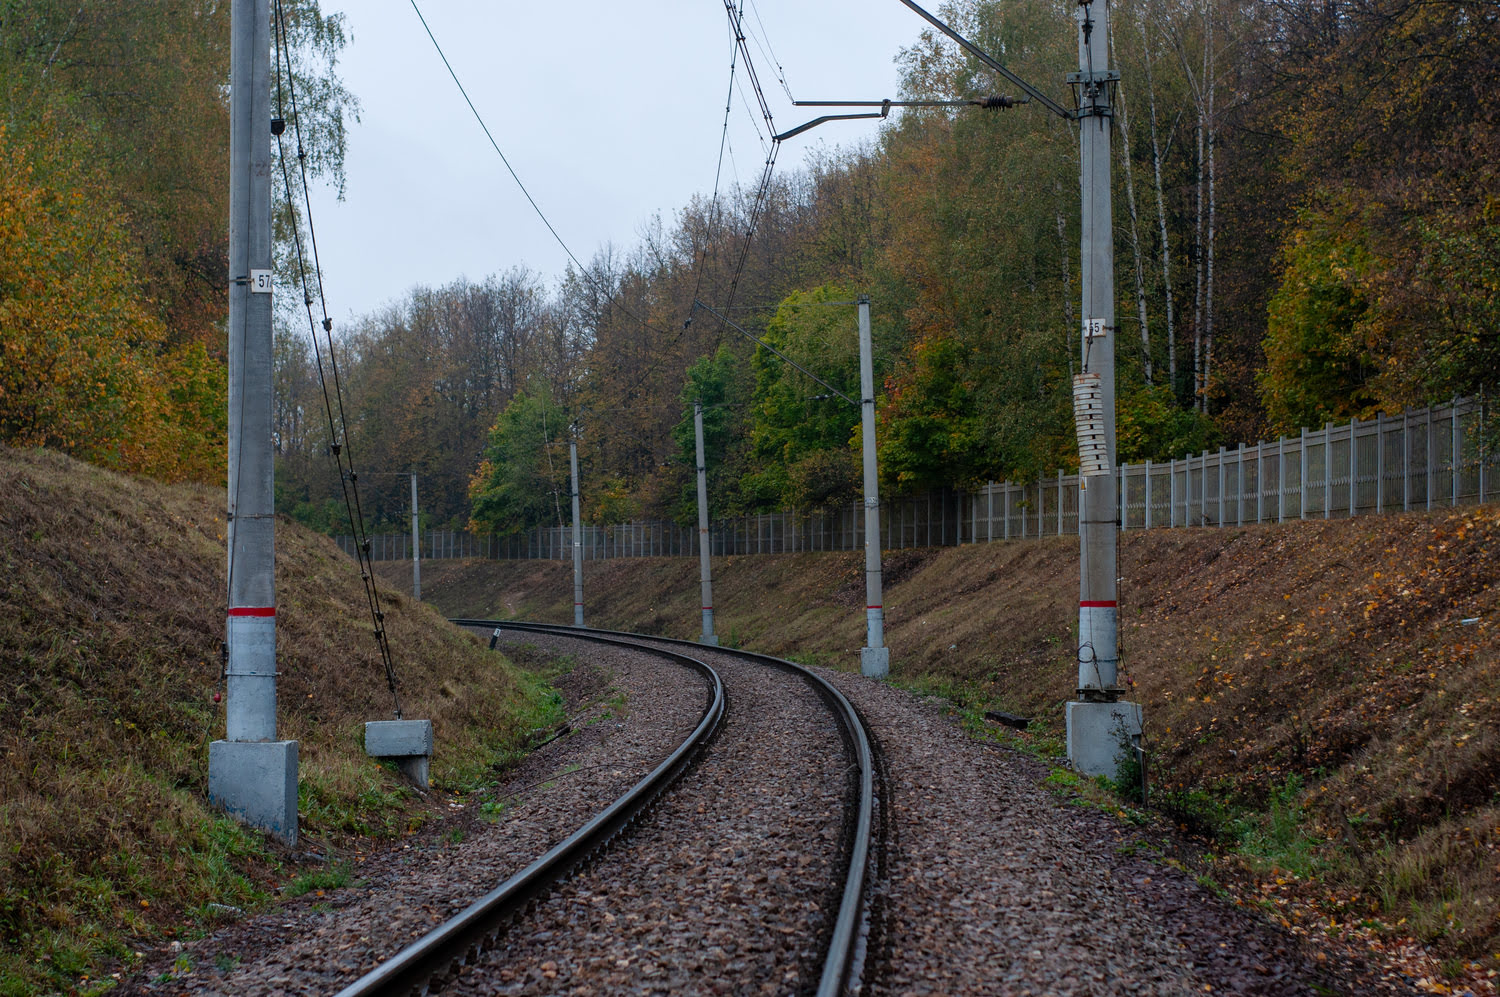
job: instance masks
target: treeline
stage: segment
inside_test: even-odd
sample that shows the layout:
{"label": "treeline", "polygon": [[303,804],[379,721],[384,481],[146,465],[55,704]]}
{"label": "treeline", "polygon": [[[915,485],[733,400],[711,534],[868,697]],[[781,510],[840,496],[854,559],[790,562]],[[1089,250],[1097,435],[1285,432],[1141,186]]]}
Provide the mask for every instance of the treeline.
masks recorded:
{"label": "treeline", "polygon": [[[225,472],[228,149],[229,4],[170,0],[13,0],[0,5],[0,264],[0,441],[16,446],[47,446],[99,464],[173,480],[221,481]],[[315,0],[282,0],[306,125],[317,122],[310,158],[314,172],[338,180],[342,166],[342,117],[355,106],[331,70],[345,36],[340,16],[323,16]],[[289,235],[298,219],[282,217],[281,230]]]}
{"label": "treeline", "polygon": [[[712,503],[722,513],[820,505],[854,497],[858,486],[857,409],[705,310],[733,304],[729,319],[847,395],[857,397],[855,295],[872,297],[884,487],[903,490],[1037,475],[1075,460],[1068,389],[1079,342],[1077,127],[1031,107],[902,113],[871,142],[816,155],[766,190],[696,198],[625,252],[610,246],[554,287],[526,270],[411,293],[404,302],[365,320],[346,342],[361,465],[379,473],[366,489],[375,523],[405,525],[408,471],[417,472],[428,524],[511,530],[567,517],[567,439],[579,440],[586,517],[606,522],[642,515],[691,516],[692,400],[704,402]],[[1120,451],[1123,459],[1157,459],[1413,404],[1493,391],[1500,366],[1497,120],[1488,94],[1500,73],[1500,8],[1494,2],[1131,0],[1113,7],[1112,63],[1120,69],[1115,156]],[[1078,52],[1071,3],[953,0],[942,16],[1032,82],[1059,96]],[[325,439],[305,428],[306,356],[283,355],[284,490],[311,518],[338,489],[310,468]],[[929,31],[903,53],[904,95],[915,98],[981,97],[998,89],[991,73]]]}
{"label": "treeline", "polygon": [[[579,439],[585,512],[594,521],[690,512],[692,400],[704,401],[714,508],[727,512],[826,504],[853,496],[857,481],[856,392],[854,297],[872,298],[885,487],[904,490],[1041,474],[1075,460],[1068,387],[1079,349],[1077,128],[1034,105],[899,113],[870,141],[815,154],[768,186],[695,197],[628,248],[605,247],[558,279],[515,268],[410,294],[338,332],[338,354],[314,356],[297,314],[282,314],[276,348],[279,507],[338,530],[347,485],[330,471],[327,409],[347,419],[367,526],[404,525],[413,471],[431,524],[515,530],[566,510],[567,439]],[[1500,364],[1497,122],[1488,96],[1500,74],[1500,6],[1469,0],[1286,0],[1278,2],[1131,0],[1114,6],[1111,61],[1120,69],[1115,154],[1118,416],[1121,457],[1154,459],[1461,394],[1492,393]],[[220,3],[7,3],[0,15],[0,86],[7,102],[0,140],[0,437],[166,478],[217,479],[223,466],[228,8]],[[1077,63],[1074,5],[1036,0],[953,0],[941,15],[1032,82],[1068,102],[1062,77]],[[333,73],[344,22],[299,0],[285,3],[314,173],[342,178],[343,118],[356,107]],[[1008,88],[940,37],[915,32],[902,58],[904,97],[979,97]],[[319,361],[345,391],[328,404],[319,386]],[[816,382],[747,338],[753,335],[819,376]],[[283,259],[300,219],[277,215]]]}

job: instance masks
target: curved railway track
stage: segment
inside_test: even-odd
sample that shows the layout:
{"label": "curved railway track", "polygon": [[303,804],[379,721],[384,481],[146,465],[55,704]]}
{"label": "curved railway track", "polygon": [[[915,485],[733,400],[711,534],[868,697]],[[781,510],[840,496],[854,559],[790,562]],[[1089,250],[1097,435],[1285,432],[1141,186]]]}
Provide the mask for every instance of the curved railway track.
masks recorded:
{"label": "curved railway track", "polygon": [[[788,903],[788,911],[760,910],[761,901],[742,897],[726,884],[723,903],[754,907],[761,922],[786,916],[786,924],[761,926],[785,935],[816,934],[819,953],[816,990],[794,974],[781,981],[780,987],[832,997],[857,984],[862,960],[865,909],[875,812],[875,760],[867,733],[846,696],[811,671],[781,659],[662,638],[513,621],[455,620],[458,625],[559,640],[600,642],[666,656],[700,672],[712,688],[709,704],[695,730],[665,761],[612,804],[525,869],[340,992],[340,997],[365,997],[443,989],[489,988],[488,974],[507,972],[498,966],[513,943],[507,929],[544,905],[543,898],[596,857],[647,809],[660,802],[723,727],[728,706],[724,679],[700,657],[711,656],[725,669],[772,669],[803,682],[833,717],[846,760],[823,762],[843,783],[840,813],[822,817],[825,837],[837,838],[837,858],[814,862],[798,850],[791,876],[825,865],[838,871],[836,883],[814,891],[825,898],[808,913],[808,902]],[[700,794],[709,802],[685,803],[670,837],[646,847],[671,849],[696,836],[692,816],[756,795],[715,783]],[[768,892],[785,881],[780,869],[727,870],[731,881],[761,881]],[[713,851],[727,864],[763,858],[729,845]],[[702,946],[712,951],[708,917],[699,911]],[[652,893],[655,887],[615,887],[619,894]],[[781,775],[772,761],[763,776],[769,780]],[[656,860],[635,856],[635,865],[656,867]],[[534,932],[556,945],[551,927]],[[771,740],[786,739],[749,730],[746,735]],[[612,888],[606,886],[589,895],[595,902]],[[712,832],[705,832],[703,850],[708,851]],[[747,703],[759,695],[746,689]],[[801,837],[802,828],[784,833]],[[629,940],[613,937],[616,946]],[[774,837],[783,829],[764,832]]]}

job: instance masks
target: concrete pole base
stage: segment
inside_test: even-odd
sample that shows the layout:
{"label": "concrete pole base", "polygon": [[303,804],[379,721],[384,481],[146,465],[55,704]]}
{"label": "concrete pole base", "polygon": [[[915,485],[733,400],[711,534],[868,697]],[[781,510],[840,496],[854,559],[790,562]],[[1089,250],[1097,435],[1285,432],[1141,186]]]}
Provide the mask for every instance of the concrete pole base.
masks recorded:
{"label": "concrete pole base", "polygon": [[298,741],[232,741],[212,741],[209,748],[209,801],[241,822],[264,829],[289,845],[296,844],[298,832]]}
{"label": "concrete pole base", "polygon": [[1131,744],[1138,740],[1142,730],[1143,714],[1140,704],[1122,701],[1112,703],[1072,701],[1066,704],[1066,732],[1068,757],[1076,770],[1090,777],[1102,775],[1111,778],[1116,776],[1120,762],[1126,758]]}
{"label": "concrete pole base", "polygon": [[890,664],[890,649],[886,647],[863,647],[861,651],[861,674],[866,677],[881,679],[888,677]]}
{"label": "concrete pole base", "polygon": [[719,647],[719,637],[715,634],[704,634],[700,636],[699,642],[705,645]]}
{"label": "concrete pole base", "polygon": [[430,720],[393,720],[368,722],[365,726],[365,746],[367,754],[373,757],[394,761],[405,775],[423,790],[429,789],[429,769],[434,743],[433,728]]}

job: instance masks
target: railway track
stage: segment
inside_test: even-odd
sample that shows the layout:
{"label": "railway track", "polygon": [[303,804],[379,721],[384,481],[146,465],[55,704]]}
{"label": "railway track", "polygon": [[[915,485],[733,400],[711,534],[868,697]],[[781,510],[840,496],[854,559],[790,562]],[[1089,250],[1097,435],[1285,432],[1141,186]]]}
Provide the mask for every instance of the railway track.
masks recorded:
{"label": "railway track", "polygon": [[[712,691],[698,727],[655,770],[545,855],[342,990],[339,997],[359,997],[441,990],[445,993],[534,992],[553,989],[607,992],[616,986],[665,991],[811,993],[831,997],[859,984],[875,809],[875,759],[860,719],[845,696],[811,671],[780,659],[661,638],[510,621],[456,620],[457,624],[567,649],[585,641],[668,656],[702,675]],[[620,835],[650,807],[654,816],[627,839]]]}

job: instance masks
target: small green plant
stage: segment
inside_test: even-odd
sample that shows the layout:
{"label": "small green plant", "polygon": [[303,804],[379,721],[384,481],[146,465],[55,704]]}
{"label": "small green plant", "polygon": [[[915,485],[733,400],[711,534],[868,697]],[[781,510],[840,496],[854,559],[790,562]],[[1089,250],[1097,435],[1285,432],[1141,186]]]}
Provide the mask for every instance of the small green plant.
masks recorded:
{"label": "small green plant", "polygon": [[1315,875],[1324,864],[1319,853],[1321,840],[1306,827],[1307,809],[1302,800],[1304,786],[1300,776],[1290,775],[1283,784],[1272,791],[1263,817],[1246,816],[1237,821],[1240,851],[1254,860],[1303,876]]}
{"label": "small green plant", "polygon": [[314,871],[297,876],[285,888],[286,895],[290,897],[302,896],[310,892],[341,888],[349,884],[351,876],[348,864],[338,863],[327,869]]}
{"label": "small green plant", "polygon": [[239,966],[241,961],[240,957],[224,953],[217,954],[214,960],[216,968],[222,973],[229,973]]}
{"label": "small green plant", "polygon": [[1128,803],[1144,806],[1146,793],[1144,755],[1137,739],[1130,736],[1121,723],[1115,730],[1118,751],[1115,775],[1111,782],[1111,789]]}
{"label": "small green plant", "polygon": [[1083,783],[1083,779],[1078,773],[1068,768],[1054,767],[1043,780],[1043,785],[1058,795],[1068,798],[1078,795]]}
{"label": "small green plant", "polygon": [[503,814],[508,807],[508,801],[500,800],[488,800],[481,804],[479,809],[483,818],[490,820],[497,820],[501,814]]}

